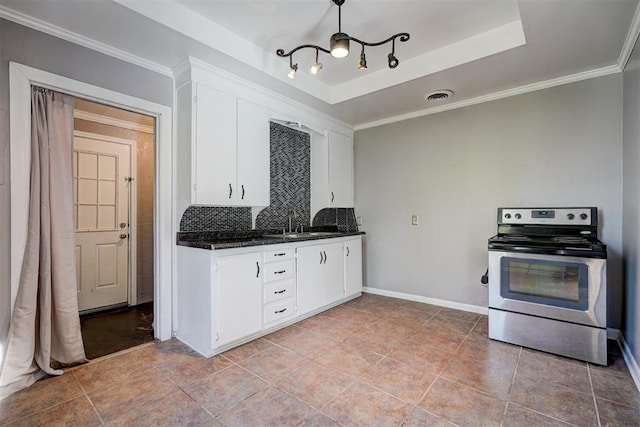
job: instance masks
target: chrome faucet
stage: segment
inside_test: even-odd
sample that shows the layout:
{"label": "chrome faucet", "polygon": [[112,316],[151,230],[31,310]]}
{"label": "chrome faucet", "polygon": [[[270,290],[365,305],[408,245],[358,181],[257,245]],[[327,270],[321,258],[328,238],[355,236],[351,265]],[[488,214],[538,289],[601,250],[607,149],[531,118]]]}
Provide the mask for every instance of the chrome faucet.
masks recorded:
{"label": "chrome faucet", "polygon": [[293,209],[289,209],[288,214],[288,230],[290,234],[292,231],[292,218],[297,219],[298,217],[298,216],[297,212]]}

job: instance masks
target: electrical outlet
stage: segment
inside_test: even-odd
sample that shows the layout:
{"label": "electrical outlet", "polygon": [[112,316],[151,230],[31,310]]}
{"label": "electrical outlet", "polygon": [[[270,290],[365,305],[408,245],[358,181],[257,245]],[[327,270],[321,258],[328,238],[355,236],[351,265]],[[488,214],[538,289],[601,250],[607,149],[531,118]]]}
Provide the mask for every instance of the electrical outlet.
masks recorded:
{"label": "electrical outlet", "polygon": [[417,226],[419,223],[419,219],[418,215],[412,215],[411,221],[412,225]]}
{"label": "electrical outlet", "polygon": [[360,216],[356,216],[356,222],[357,226],[362,226],[362,217]]}

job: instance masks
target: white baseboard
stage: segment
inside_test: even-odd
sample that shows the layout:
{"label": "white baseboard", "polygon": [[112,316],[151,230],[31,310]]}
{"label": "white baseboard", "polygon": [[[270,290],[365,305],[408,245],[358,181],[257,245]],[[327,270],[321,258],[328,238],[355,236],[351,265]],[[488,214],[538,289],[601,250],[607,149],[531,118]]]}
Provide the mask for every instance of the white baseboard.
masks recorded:
{"label": "white baseboard", "polygon": [[486,307],[473,305],[438,299],[415,295],[375,288],[367,287],[363,287],[363,292],[379,295],[414,301],[435,305],[443,307],[456,309],[469,312],[486,315],[488,314],[488,308]]}
{"label": "white baseboard", "polygon": [[630,372],[632,378],[638,390],[640,391],[640,368],[629,347],[624,338],[624,334],[620,333],[618,342],[622,350],[624,360]]}

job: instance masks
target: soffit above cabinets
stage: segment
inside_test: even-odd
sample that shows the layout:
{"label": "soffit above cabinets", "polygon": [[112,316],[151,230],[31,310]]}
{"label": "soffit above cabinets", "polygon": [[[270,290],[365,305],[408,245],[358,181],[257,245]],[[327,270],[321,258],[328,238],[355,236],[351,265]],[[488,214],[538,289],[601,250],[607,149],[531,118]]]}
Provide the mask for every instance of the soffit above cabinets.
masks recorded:
{"label": "soffit above cabinets", "polygon": [[342,7],[342,30],[365,41],[378,41],[398,32],[408,32],[412,37],[407,43],[396,43],[396,54],[401,64],[393,70],[386,67],[387,46],[367,49],[368,71],[357,71],[358,45],[352,43],[350,56],[341,60],[325,55],[319,57],[325,66],[315,78],[309,75],[308,68],[315,59],[313,51],[295,53],[294,61],[300,65],[295,80],[287,79],[289,60],[275,56],[276,49],[289,50],[305,42],[328,47],[330,35],[337,31],[337,8],[331,0],[98,0],[83,2],[75,0],[0,0],[0,16],[117,56],[130,56],[169,71],[189,55],[238,75],[356,126],[443,107],[425,103],[423,94],[439,89],[452,89],[456,95],[444,104],[459,103],[525,87],[542,87],[546,81],[567,82],[620,71],[638,32],[637,0],[347,0]]}

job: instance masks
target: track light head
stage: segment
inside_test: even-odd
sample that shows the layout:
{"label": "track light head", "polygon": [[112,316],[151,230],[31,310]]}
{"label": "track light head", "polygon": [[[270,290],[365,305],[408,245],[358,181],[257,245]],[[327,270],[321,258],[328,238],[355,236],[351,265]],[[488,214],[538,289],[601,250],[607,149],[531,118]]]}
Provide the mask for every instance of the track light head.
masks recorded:
{"label": "track light head", "polygon": [[396,68],[399,64],[399,60],[395,57],[393,53],[389,53],[388,56],[388,65],[390,69]]}
{"label": "track light head", "polygon": [[293,65],[292,65],[288,74],[288,76],[290,79],[294,79],[296,73],[298,69],[298,65],[297,63]]}

